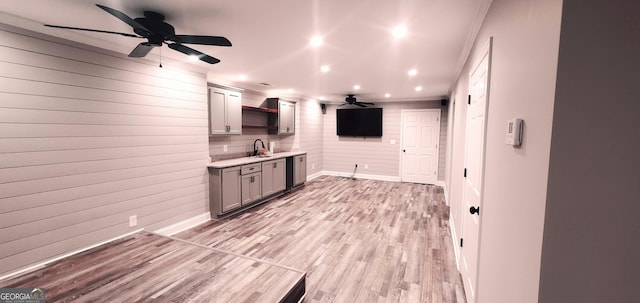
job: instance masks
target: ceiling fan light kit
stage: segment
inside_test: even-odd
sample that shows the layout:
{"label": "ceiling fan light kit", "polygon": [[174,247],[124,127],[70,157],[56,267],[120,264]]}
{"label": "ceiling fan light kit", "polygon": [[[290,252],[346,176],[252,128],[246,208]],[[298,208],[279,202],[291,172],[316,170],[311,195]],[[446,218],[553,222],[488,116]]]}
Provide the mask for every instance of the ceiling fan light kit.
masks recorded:
{"label": "ceiling fan light kit", "polygon": [[53,25],[45,24],[45,26],[56,28],[86,31],[112,34],[116,34],[128,37],[141,38],[147,38],[146,42],[139,43],[127,56],[136,58],[144,57],[155,47],[160,47],[164,44],[167,44],[169,48],[187,55],[195,56],[202,61],[211,64],[215,64],[220,62],[220,60],[187,46],[182,44],[192,44],[222,46],[229,47],[233,45],[227,38],[219,36],[187,35],[176,35],[174,27],[170,24],[164,22],[165,18],[163,14],[151,11],[145,11],[143,17],[133,19],[118,10],[98,4],[95,5],[132,27],[134,34],[124,33],[102,30]]}

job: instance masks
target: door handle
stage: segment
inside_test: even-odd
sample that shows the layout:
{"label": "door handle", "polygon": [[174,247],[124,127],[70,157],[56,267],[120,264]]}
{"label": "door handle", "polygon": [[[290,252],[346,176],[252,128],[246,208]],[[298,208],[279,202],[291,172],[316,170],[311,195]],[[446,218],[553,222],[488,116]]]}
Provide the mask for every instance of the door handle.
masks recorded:
{"label": "door handle", "polygon": [[478,216],[480,212],[480,208],[479,206],[475,207],[471,206],[469,210],[472,215],[474,214],[478,214]]}
{"label": "door handle", "polygon": [[404,149],[401,151],[406,152],[406,150]]}

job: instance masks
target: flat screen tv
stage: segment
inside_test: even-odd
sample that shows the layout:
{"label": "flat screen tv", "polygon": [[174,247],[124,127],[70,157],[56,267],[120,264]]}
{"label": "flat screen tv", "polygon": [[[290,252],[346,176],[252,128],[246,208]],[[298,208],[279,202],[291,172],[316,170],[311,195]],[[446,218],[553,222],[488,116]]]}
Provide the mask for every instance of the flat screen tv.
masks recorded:
{"label": "flat screen tv", "polygon": [[336,109],[337,131],[337,135],[340,136],[367,137],[382,137],[382,108],[361,108],[357,109]]}

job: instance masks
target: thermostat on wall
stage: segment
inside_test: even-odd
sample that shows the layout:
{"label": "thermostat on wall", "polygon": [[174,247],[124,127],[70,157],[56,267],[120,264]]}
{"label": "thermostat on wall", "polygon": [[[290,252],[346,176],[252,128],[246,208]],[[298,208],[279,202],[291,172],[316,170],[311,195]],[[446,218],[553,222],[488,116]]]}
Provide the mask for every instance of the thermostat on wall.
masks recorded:
{"label": "thermostat on wall", "polygon": [[507,130],[506,139],[505,143],[511,145],[515,146],[519,146],[522,144],[523,128],[523,119],[512,119],[507,121]]}

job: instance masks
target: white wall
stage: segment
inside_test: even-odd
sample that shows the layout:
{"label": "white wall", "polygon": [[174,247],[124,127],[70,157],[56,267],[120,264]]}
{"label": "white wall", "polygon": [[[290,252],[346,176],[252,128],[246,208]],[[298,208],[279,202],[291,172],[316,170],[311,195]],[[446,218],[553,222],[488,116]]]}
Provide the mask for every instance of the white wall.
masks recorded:
{"label": "white wall", "polygon": [[[153,63],[17,29],[10,26],[0,25],[0,275],[22,267],[142,228],[153,230],[208,212],[208,174],[205,166],[208,162],[206,80],[204,73],[191,72],[170,61],[161,69]],[[138,215],[138,226],[129,228],[128,217]]]}
{"label": "white wall", "polygon": [[[478,271],[477,302],[484,303],[519,302],[538,302],[538,287],[550,145],[560,27],[561,0],[524,0],[520,1],[494,0],[482,26],[472,51],[452,95],[456,99],[453,146],[452,173],[450,191],[452,214],[457,235],[461,237],[460,216],[470,215],[468,210],[461,209],[462,185],[462,169],[464,165],[464,136],[468,74],[471,66],[490,37],[494,37],[487,122],[485,172]],[[506,120],[517,117],[525,120],[524,142],[521,148],[513,148],[504,143]]]}
{"label": "white wall", "polygon": [[637,18],[640,13],[640,2],[633,0],[614,1],[564,0],[557,87],[553,125],[541,271],[540,302],[640,302],[637,289],[640,284],[640,218],[640,151],[640,125],[638,118],[640,114],[640,23]]}
{"label": "white wall", "polygon": [[[371,175],[377,178],[393,180],[399,180],[400,167],[401,133],[401,109],[441,109],[441,124],[438,180],[444,180],[446,172],[445,166],[447,153],[446,148],[448,118],[447,109],[441,107],[441,100],[435,101],[397,102],[378,102],[375,106],[383,108],[383,137],[352,138],[336,135],[336,110],[340,104],[331,104],[327,106],[327,112],[324,118],[323,150],[324,154],[324,171],[349,175],[353,172],[355,164],[358,164],[356,175]],[[395,144],[390,144],[391,140],[395,140]],[[367,165],[368,169],[363,168]]]}

